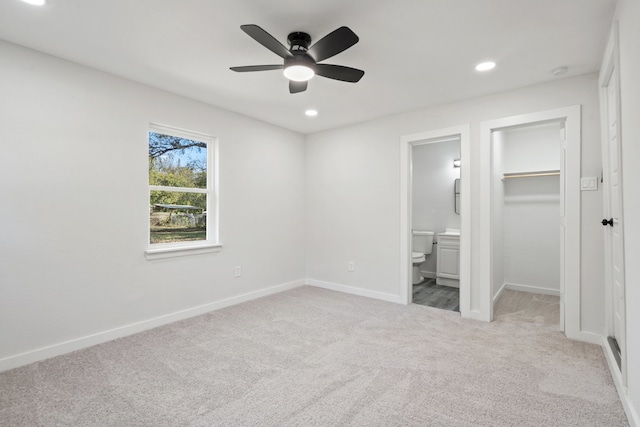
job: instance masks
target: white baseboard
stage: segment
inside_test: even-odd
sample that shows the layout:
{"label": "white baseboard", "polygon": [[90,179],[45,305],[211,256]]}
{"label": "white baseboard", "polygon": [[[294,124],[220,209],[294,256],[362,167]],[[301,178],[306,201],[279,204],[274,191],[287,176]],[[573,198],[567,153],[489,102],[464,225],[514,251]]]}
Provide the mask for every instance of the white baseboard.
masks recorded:
{"label": "white baseboard", "polygon": [[617,365],[615,358],[609,345],[606,337],[601,337],[601,344],[604,355],[621,402],[629,423],[631,427],[640,427],[640,419],[637,412],[634,407],[627,394],[627,389],[623,384],[622,377]]}
{"label": "white baseboard", "polygon": [[403,304],[400,295],[391,294],[359,288],[328,282],[321,281],[313,279],[307,279],[305,284],[312,286],[336,291],[351,294],[362,296],[385,301],[401,304]]}
{"label": "white baseboard", "polygon": [[506,288],[506,284],[503,283],[503,284],[499,290],[493,298],[493,302],[494,306]]}
{"label": "white baseboard", "polygon": [[487,318],[487,313],[483,313],[479,311],[475,310],[470,310],[468,314],[468,316],[462,316],[474,320],[485,322],[490,322],[491,320]]}
{"label": "white baseboard", "polygon": [[420,271],[420,275],[424,278],[436,278],[436,272],[424,271]]}
{"label": "white baseboard", "polygon": [[436,284],[442,286],[446,286],[455,288],[459,288],[460,286],[460,281],[457,279],[453,279],[441,277],[437,277],[436,280]]}
{"label": "white baseboard", "polygon": [[533,286],[517,284],[505,283],[504,287],[507,289],[517,291],[525,292],[542,294],[549,295],[560,296],[560,291],[558,290],[551,289]]}
{"label": "white baseboard", "polygon": [[26,365],[32,363],[78,350],[157,327],[248,301],[305,285],[305,280],[301,279],[259,290],[179,311],[105,331],[56,344],[0,359],[0,372]]}
{"label": "white baseboard", "polygon": [[573,332],[569,330],[565,330],[565,336],[570,339],[584,342],[593,344],[602,345],[602,339],[603,337],[599,334],[594,333],[585,331],[579,331]]}

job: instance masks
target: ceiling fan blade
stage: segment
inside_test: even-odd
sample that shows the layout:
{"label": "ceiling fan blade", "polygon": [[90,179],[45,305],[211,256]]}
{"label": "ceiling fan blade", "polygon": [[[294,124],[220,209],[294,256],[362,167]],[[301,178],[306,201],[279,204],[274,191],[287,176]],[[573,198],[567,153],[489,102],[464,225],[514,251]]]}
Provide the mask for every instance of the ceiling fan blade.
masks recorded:
{"label": "ceiling fan blade", "polygon": [[342,81],[355,83],[359,81],[362,77],[364,75],[364,71],[357,69],[338,65],[324,64],[316,64],[316,74],[324,77]]}
{"label": "ceiling fan blade", "polygon": [[231,70],[238,72],[244,72],[263,71],[274,70],[283,68],[283,65],[257,65],[253,66],[246,66],[230,67]]}
{"label": "ceiling fan blade", "polygon": [[285,59],[293,56],[289,50],[276,39],[259,26],[251,24],[246,25],[241,25],[241,29],[259,43],[279,56]]}
{"label": "ceiling fan blade", "polygon": [[289,90],[291,94],[302,92],[306,90],[307,88],[307,81],[298,82],[296,81],[291,81],[293,80],[289,81]]}
{"label": "ceiling fan blade", "polygon": [[347,49],[355,44],[359,41],[358,37],[352,30],[345,26],[343,26],[322,38],[309,49],[307,53],[317,62],[318,62],[331,57]]}

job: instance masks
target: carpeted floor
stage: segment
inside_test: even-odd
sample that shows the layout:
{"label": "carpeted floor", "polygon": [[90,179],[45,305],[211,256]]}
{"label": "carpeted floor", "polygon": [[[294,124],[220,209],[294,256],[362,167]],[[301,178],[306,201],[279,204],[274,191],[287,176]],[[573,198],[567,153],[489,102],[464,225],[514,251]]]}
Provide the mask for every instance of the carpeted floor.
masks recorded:
{"label": "carpeted floor", "polygon": [[625,426],[626,419],[599,346],[567,340],[557,329],[542,322],[526,320],[524,314],[507,319],[501,315],[491,324],[464,319],[457,313],[416,305],[404,306],[311,287],[303,287],[204,315],[0,374],[0,426],[462,426]]}
{"label": "carpeted floor", "polygon": [[500,296],[494,307],[494,321],[499,322],[519,323],[534,324],[540,326],[559,328],[560,316],[559,297],[550,295],[539,294],[522,292],[505,289]]}

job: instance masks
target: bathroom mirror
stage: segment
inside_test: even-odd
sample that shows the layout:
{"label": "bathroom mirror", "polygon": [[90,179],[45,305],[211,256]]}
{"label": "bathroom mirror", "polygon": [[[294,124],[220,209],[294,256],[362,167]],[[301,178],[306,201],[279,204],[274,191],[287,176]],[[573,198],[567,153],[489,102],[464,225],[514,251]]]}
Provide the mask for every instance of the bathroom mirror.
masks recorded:
{"label": "bathroom mirror", "polygon": [[456,214],[460,214],[460,180],[459,178],[454,180],[454,211]]}

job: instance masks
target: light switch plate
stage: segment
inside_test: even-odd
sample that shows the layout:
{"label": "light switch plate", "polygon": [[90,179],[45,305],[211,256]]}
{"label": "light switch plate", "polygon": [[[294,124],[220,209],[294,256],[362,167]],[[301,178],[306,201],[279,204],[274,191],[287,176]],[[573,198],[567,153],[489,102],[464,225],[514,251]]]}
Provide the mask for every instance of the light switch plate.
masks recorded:
{"label": "light switch plate", "polygon": [[582,177],[581,180],[581,190],[584,191],[597,191],[598,189],[598,177]]}

